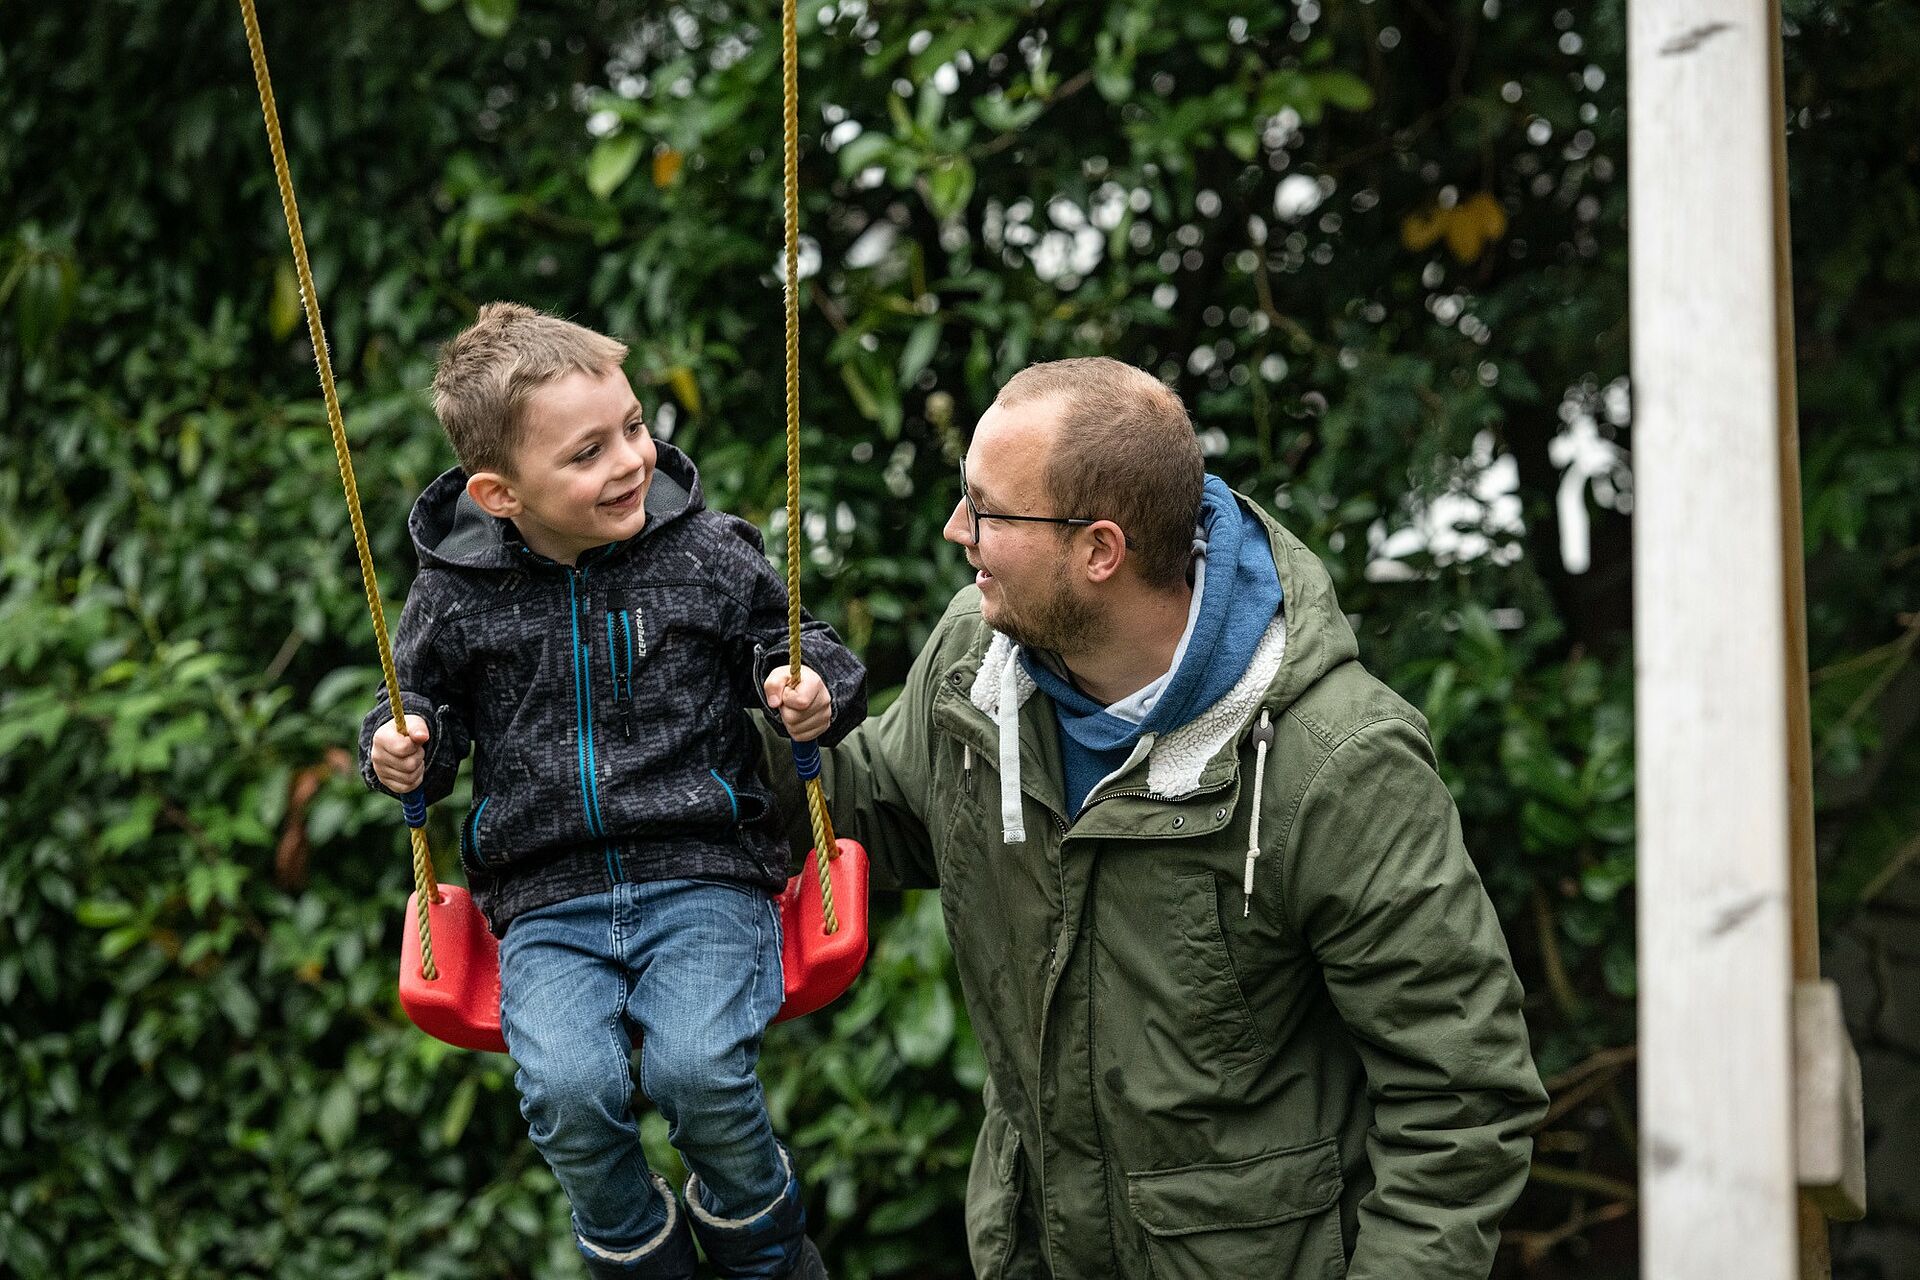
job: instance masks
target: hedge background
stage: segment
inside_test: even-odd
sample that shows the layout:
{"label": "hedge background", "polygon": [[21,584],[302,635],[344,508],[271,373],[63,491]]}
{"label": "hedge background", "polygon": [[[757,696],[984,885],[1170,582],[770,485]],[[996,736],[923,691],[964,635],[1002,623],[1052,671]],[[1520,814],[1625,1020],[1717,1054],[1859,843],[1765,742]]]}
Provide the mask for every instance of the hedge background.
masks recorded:
{"label": "hedge background", "polygon": [[[1624,20],[1620,0],[1554,7],[1499,0],[1299,0],[1294,4],[809,0],[802,29],[806,598],[868,655],[881,705],[965,569],[939,535],[964,434],[1002,379],[1035,358],[1103,352],[1155,369],[1187,398],[1213,469],[1284,517],[1332,569],[1370,665],[1425,710],[1528,987],[1536,1056],[1558,1099],[1500,1265],[1503,1275],[1633,1275],[1633,876],[1630,391],[1626,383]],[[374,656],[234,5],[107,0],[0,8],[0,762],[0,1272],[28,1277],[575,1277],[559,1193],[525,1138],[505,1060],[446,1051],[401,1021],[391,992],[408,871],[396,812],[350,776],[351,735],[375,685]],[[780,546],[777,22],[766,1],[352,0],[323,7],[268,0],[262,16],[391,617],[412,571],[403,518],[414,493],[451,459],[424,402],[434,349],[489,298],[516,297],[621,335],[659,434],[694,454],[715,503],[760,522]],[[1920,1021],[1887,966],[1911,964],[1920,799],[1920,315],[1918,12],[1906,1],[1787,0],[1787,73],[1824,915],[1878,995],[1850,1004],[1869,1055],[1870,1106],[1900,1097],[1920,1122]],[[763,1067],[777,1119],[809,1171],[819,1235],[839,1276],[962,1275],[959,1207],[983,1068],[955,992],[934,901],[884,900],[881,943],[853,998],[772,1036]],[[1840,1238],[1843,1276],[1920,1275],[1920,1154],[1877,1109],[1874,1219]],[[435,844],[450,865],[458,802],[435,812]],[[673,1165],[657,1118],[645,1130],[655,1158]]]}

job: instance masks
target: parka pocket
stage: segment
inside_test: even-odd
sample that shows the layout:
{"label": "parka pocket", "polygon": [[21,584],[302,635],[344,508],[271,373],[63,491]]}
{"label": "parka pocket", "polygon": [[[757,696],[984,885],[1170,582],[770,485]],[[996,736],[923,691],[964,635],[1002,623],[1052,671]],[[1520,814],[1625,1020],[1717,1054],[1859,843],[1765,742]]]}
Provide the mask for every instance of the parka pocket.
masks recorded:
{"label": "parka pocket", "polygon": [[1261,1065],[1268,1055],[1239,982],[1220,920],[1217,882],[1211,872],[1178,876],[1175,881],[1174,926],[1170,960],[1188,1022],[1189,1041],[1205,1062],[1229,1074]]}
{"label": "parka pocket", "polygon": [[1018,1133],[1007,1119],[990,1109],[973,1156],[967,1186],[965,1217],[970,1257],[976,1280],[1012,1280],[1011,1262],[1017,1241],[1020,1198],[1025,1191]]}
{"label": "parka pocket", "polygon": [[1235,1162],[1128,1173],[1128,1207],[1144,1234],[1154,1280],[1219,1280],[1224,1277],[1283,1276],[1293,1280],[1341,1280],[1346,1274],[1346,1256],[1340,1224],[1339,1200],[1343,1184],[1336,1141],[1328,1140]]}

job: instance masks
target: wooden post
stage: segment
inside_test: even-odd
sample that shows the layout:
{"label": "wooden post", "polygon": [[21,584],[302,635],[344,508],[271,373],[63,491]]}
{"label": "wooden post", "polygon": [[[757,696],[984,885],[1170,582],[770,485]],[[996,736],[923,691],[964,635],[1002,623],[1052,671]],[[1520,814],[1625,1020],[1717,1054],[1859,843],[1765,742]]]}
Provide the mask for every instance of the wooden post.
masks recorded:
{"label": "wooden post", "polygon": [[[1817,1013],[1840,1007],[1836,993],[1821,992],[1806,623],[1789,204],[1784,119],[1783,49],[1779,5],[1766,4],[1773,225],[1773,270],[1778,409],[1779,506],[1786,651],[1786,713],[1788,760],[1789,873],[1792,898],[1792,957],[1796,996],[1793,1006],[1797,1169],[1803,1175],[1819,1135],[1830,1131],[1836,1116],[1809,1114],[1808,1076],[1824,1059],[1809,1040],[1837,1027],[1843,1044],[1836,1047],[1836,1073],[1845,1076],[1851,1059],[1852,1105],[1858,1107],[1858,1068],[1841,1019],[1829,1024]],[[1803,1188],[1796,1205],[1799,1280],[1829,1280],[1831,1265],[1826,1210]],[[1850,1095],[1839,1085],[1835,1103]]]}
{"label": "wooden post", "polygon": [[1790,879],[1792,899],[1793,1002],[1798,1243],[1800,1280],[1826,1280],[1832,1273],[1827,1219],[1857,1220],[1866,1214],[1861,1069],[1845,1023],[1837,987],[1821,980],[1814,815],[1796,371],[1780,8],[1767,5],[1769,23],[1776,354],[1779,406],[1780,523],[1784,587]]}
{"label": "wooden post", "polygon": [[1629,12],[1630,209],[1634,430],[1642,1175],[1642,1274],[1696,1280],[1793,1280],[1799,1273],[1792,1022],[1794,904],[1789,682],[1805,676],[1793,670],[1781,513],[1797,501],[1782,470],[1781,301],[1787,289],[1777,251],[1776,146],[1781,127],[1775,88],[1776,22],[1766,0],[1632,0]]}

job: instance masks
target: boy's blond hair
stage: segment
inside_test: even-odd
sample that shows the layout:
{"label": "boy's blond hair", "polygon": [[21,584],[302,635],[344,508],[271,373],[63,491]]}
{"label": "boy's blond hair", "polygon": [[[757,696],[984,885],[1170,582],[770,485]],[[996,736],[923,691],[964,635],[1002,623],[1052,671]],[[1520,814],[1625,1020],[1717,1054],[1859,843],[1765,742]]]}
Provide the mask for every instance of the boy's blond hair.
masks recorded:
{"label": "boy's blond hair", "polygon": [[433,408],[463,468],[470,474],[483,471],[512,475],[514,456],[522,438],[524,407],[534,390],[571,372],[601,375],[624,364],[628,346],[580,325],[513,302],[494,302],[481,306],[474,323],[442,348],[432,384]]}

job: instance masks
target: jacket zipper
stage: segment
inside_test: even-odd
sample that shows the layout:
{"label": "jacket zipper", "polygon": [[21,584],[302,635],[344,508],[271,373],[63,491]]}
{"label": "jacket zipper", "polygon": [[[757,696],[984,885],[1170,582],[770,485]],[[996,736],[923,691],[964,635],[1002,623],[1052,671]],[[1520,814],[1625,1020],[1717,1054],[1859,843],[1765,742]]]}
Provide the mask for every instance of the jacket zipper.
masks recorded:
{"label": "jacket zipper", "polygon": [[[588,603],[581,599],[581,592],[587,590],[588,570],[584,567],[567,570],[571,621],[573,633],[573,657],[576,692],[576,720],[578,731],[576,758],[589,833],[604,839],[605,830],[599,809],[597,793],[597,767],[592,725],[591,664],[590,644],[581,625],[582,615]],[[606,853],[609,875],[616,883],[624,879],[616,850],[609,843]]]}
{"label": "jacket zipper", "polygon": [[[633,728],[631,675],[632,671],[631,635],[625,611],[608,611],[606,615],[609,667],[613,685],[615,705],[621,721],[623,740],[631,741]],[[623,642],[617,647],[614,634],[614,620],[617,613],[620,619]],[[620,657],[622,650],[625,654],[624,674]]]}
{"label": "jacket zipper", "polygon": [[630,740],[632,735],[633,711],[633,687],[632,682],[633,660],[632,632],[627,611],[623,609],[620,613],[624,657],[624,692],[620,703],[624,736]]}

